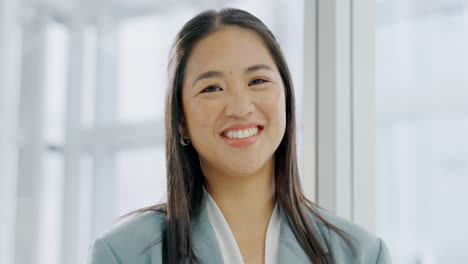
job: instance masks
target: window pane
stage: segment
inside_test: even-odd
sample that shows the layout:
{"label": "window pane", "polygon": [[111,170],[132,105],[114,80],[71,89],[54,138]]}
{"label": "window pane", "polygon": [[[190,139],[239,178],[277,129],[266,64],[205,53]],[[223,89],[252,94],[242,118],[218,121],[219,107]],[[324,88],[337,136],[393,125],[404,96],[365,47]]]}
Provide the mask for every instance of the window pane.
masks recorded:
{"label": "window pane", "polygon": [[44,156],[44,170],[42,183],[40,187],[40,204],[39,237],[39,259],[38,263],[59,263],[59,256],[61,236],[61,221],[63,212],[62,207],[63,195],[62,191],[63,177],[63,168],[64,164],[63,155],[58,152],[47,151]]}
{"label": "window pane", "polygon": [[116,193],[115,217],[121,216],[131,211],[159,203],[164,197],[166,188],[165,161],[165,155],[164,148],[158,148],[137,149],[123,150],[118,152],[116,162],[117,170]]}
{"label": "window pane", "polygon": [[468,137],[468,50],[468,0],[434,0],[430,1],[404,0],[377,0],[376,63],[377,107],[377,231],[387,242],[395,263],[468,263],[468,228],[468,212],[465,208],[468,201]]}
{"label": "window pane", "polygon": [[46,67],[45,84],[46,96],[44,96],[45,118],[45,125],[44,123],[46,141],[51,144],[55,144],[62,143],[64,139],[65,90],[67,78],[68,58],[68,32],[64,25],[55,23],[51,23],[47,25],[46,36],[47,40],[46,51]]}
{"label": "window pane", "polygon": [[118,120],[122,122],[134,122],[155,119],[162,119],[163,115],[163,111],[167,61],[169,48],[172,40],[167,37],[170,28],[157,16],[147,16],[128,19],[122,22],[119,27],[119,73]]}
{"label": "window pane", "polygon": [[89,247],[96,234],[92,234],[92,216],[93,194],[92,189],[93,191],[94,163],[94,158],[88,153],[83,153],[80,155],[79,166],[79,187],[78,185],[79,192],[77,214],[79,221],[78,243],[77,254],[79,259],[77,263],[86,263]]}
{"label": "window pane", "polygon": [[95,114],[96,75],[97,52],[96,37],[96,28],[91,25],[86,27],[84,31],[83,50],[83,82],[81,98],[82,103],[81,110],[81,122],[83,127],[88,128],[94,126],[95,118],[94,114]]}
{"label": "window pane", "polygon": [[46,146],[44,146],[43,166],[44,166],[41,183],[39,187],[40,191],[39,240],[39,258],[38,263],[58,263],[59,259],[61,232],[62,207],[63,195],[62,191],[64,158],[61,149],[64,139],[64,126],[65,92],[67,72],[68,33],[64,25],[55,23],[48,23],[46,31],[46,46],[45,93],[44,100],[45,114],[44,131]]}

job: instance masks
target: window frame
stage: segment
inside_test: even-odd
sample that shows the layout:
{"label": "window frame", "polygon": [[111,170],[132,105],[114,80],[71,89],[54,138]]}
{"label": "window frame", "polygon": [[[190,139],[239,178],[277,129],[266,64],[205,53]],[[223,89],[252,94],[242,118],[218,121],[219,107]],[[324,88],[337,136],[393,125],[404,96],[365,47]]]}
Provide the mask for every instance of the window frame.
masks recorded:
{"label": "window frame", "polygon": [[304,168],[303,184],[306,195],[319,205],[347,219],[352,220],[373,232],[375,231],[375,110],[374,68],[374,15],[375,4],[373,0],[352,1],[330,0],[305,1],[304,64],[304,102],[314,102],[314,104],[303,103],[303,112],[311,115],[304,115],[304,136],[304,153]]}
{"label": "window frame", "polygon": [[18,142],[16,134],[18,125],[19,81],[19,63],[21,50],[18,48],[20,41],[20,36],[17,30],[19,24],[17,20],[17,16],[19,8],[17,1],[13,0],[4,0],[0,2],[0,41],[1,45],[0,52],[0,122],[1,126],[0,133],[0,209],[0,238],[0,263],[14,263],[15,258],[14,249],[15,251],[16,207],[17,169],[16,165],[18,157]]}

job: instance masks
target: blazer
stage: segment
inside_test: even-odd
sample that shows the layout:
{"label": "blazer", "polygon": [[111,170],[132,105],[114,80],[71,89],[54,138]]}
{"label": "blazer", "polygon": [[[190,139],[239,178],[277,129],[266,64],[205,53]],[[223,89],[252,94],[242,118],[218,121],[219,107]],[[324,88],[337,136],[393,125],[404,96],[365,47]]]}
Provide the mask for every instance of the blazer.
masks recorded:
{"label": "blazer", "polygon": [[[161,241],[162,235],[162,224],[165,216],[159,212],[150,211],[134,217],[113,228],[95,240],[90,247],[88,258],[88,264],[162,264],[162,242],[157,243],[148,248],[155,240]],[[391,260],[387,247],[381,239],[354,223],[321,209],[316,209],[322,217],[351,236],[356,250],[354,254],[347,243],[335,232],[327,227],[311,213],[307,214],[312,226],[317,232],[319,239],[324,247],[331,255],[334,263],[369,263],[390,264]],[[199,214],[192,222],[192,239],[195,253],[202,263],[211,264],[218,264],[223,263],[221,252],[213,229],[209,221],[207,209],[202,206]],[[283,212],[280,207],[281,224],[277,258],[277,264],[290,263],[312,263],[296,238]]]}

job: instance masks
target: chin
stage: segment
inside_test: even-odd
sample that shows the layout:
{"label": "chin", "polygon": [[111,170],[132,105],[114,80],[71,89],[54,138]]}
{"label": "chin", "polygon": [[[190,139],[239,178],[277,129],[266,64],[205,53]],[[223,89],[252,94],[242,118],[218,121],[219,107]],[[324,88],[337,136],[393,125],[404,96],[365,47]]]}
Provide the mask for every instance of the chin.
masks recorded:
{"label": "chin", "polygon": [[233,173],[242,176],[249,176],[255,174],[257,171],[258,173],[259,168],[242,168],[240,171],[239,168],[235,168],[237,169],[233,170]]}
{"label": "chin", "polygon": [[240,162],[235,162],[228,165],[227,167],[232,174],[244,175],[246,176],[255,174],[262,170],[266,165],[266,163],[264,162],[252,162],[252,160],[248,160],[250,161]]}

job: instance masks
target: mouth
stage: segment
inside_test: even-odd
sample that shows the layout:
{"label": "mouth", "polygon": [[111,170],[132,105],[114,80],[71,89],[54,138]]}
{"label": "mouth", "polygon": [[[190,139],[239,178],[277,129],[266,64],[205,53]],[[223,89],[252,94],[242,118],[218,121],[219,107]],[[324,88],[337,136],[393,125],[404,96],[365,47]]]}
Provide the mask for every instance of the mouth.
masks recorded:
{"label": "mouth", "polygon": [[259,125],[248,128],[241,129],[235,130],[226,130],[220,133],[221,136],[225,138],[232,139],[242,139],[252,137],[258,135],[263,130],[263,126]]}
{"label": "mouth", "polygon": [[258,141],[263,132],[264,127],[260,125],[251,127],[237,130],[233,130],[223,131],[220,135],[222,140],[229,145],[233,147],[243,147],[251,145]]}

